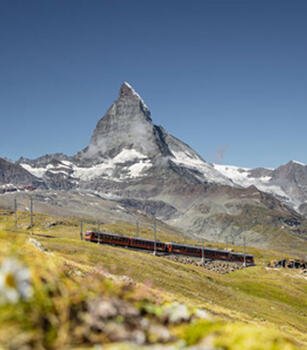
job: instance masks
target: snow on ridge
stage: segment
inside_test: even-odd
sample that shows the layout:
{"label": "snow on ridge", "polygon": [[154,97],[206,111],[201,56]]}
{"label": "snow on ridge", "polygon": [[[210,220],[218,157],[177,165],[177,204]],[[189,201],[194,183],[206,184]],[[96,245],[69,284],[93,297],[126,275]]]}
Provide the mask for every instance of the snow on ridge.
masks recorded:
{"label": "snow on ridge", "polygon": [[186,150],[184,151],[175,151],[174,149],[170,149],[174,157],[170,159],[178,164],[190,169],[197,170],[202,174],[204,178],[210,182],[214,183],[227,184],[229,185],[232,182],[229,179],[219,172],[214,169],[214,167],[204,161],[196,155],[192,154]]}
{"label": "snow on ridge", "polygon": [[32,174],[33,175],[39,178],[42,178],[44,174],[45,174],[48,169],[48,166],[50,169],[50,165],[49,165],[45,168],[40,168],[32,167],[31,165],[24,163],[19,164],[26,170]]}
{"label": "snow on ridge", "polygon": [[16,188],[16,185],[12,184],[13,183],[10,183],[6,184],[0,185],[0,188],[3,189],[11,189]]}
{"label": "snow on ridge", "polygon": [[115,164],[120,163],[124,163],[130,161],[132,161],[138,159],[145,159],[148,157],[134,149],[123,149],[123,150],[112,159],[111,159]]}
{"label": "snow on ridge", "polygon": [[[213,164],[214,168],[224,175],[229,178],[235,183],[240,185],[244,187],[247,187],[255,183],[254,178],[249,178],[248,176],[251,169],[249,168],[243,168],[229,165],[225,165]],[[269,181],[269,179],[264,179],[264,181]]]}
{"label": "snow on ridge", "polygon": [[113,158],[107,159],[103,162],[88,168],[84,167],[80,167],[74,166],[74,176],[84,181],[90,180],[100,176],[108,177],[114,180],[118,180],[113,177],[113,173],[117,165],[124,164],[128,162],[135,162],[135,163],[126,168],[124,166],[124,171],[119,180],[123,180],[132,177],[136,177],[140,176],[142,171],[151,167],[152,165],[151,161],[143,154],[133,149],[123,149],[120,153]]}
{"label": "snow on ridge", "polygon": [[[147,156],[134,149],[124,149],[113,158],[109,158],[98,164],[88,167],[80,167],[69,161],[61,161],[58,165],[49,164],[45,167],[33,167],[25,162],[20,165],[35,176],[41,178],[48,172],[55,174],[61,173],[67,176],[69,171],[72,171],[71,176],[77,179],[85,181],[91,180],[100,176],[111,178],[116,181],[120,181],[125,179],[134,178],[141,176],[143,171],[149,169],[152,165],[151,161],[147,157]],[[113,177],[114,170],[119,165],[123,165],[123,170],[118,178]],[[135,164],[125,166],[125,164],[130,162]]]}
{"label": "snow on ridge", "polygon": [[69,168],[71,167],[73,163],[69,161],[63,160],[60,162],[64,165],[62,166],[65,166]]}
{"label": "snow on ridge", "polygon": [[133,95],[137,97],[141,102],[145,108],[149,110],[148,106],[146,104],[142,98],[129,83],[125,81],[123,84],[127,86],[131,91]]}
{"label": "snow on ridge", "polygon": [[195,167],[200,166],[206,164],[199,158],[197,158],[186,151],[185,152],[181,151],[177,151],[171,150],[171,151],[175,158],[175,161],[178,163],[193,167]]}
{"label": "snow on ridge", "polygon": [[293,160],[292,161],[292,162],[299,165],[306,166],[306,164],[299,161]]}
{"label": "snow on ridge", "polygon": [[19,164],[26,170],[32,174],[33,175],[39,178],[43,178],[47,171],[52,173],[56,174],[60,173],[67,174],[67,171],[71,169],[71,166],[70,166],[66,164],[56,164],[58,165],[49,164],[45,167],[32,167],[31,165],[24,163]]}
{"label": "snow on ridge", "polygon": [[128,168],[131,177],[134,178],[141,176],[142,172],[151,168],[152,164],[150,160],[146,160],[144,161],[139,162],[141,163],[136,163],[132,165]]}
{"label": "snow on ridge", "polygon": [[288,195],[286,194],[280,186],[270,184],[271,176],[264,176],[256,178],[256,177],[249,176],[252,169],[233,166],[231,165],[227,165],[213,164],[214,168],[227,177],[233,181],[233,183],[245,188],[251,186],[255,186],[259,190],[268,193],[274,194],[289,199]]}

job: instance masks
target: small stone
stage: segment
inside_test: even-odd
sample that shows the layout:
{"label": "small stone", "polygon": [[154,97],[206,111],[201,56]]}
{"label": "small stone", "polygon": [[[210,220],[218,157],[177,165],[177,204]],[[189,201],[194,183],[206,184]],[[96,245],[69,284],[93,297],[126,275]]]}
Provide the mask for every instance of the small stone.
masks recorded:
{"label": "small stone", "polygon": [[206,310],[202,309],[196,309],[195,313],[194,314],[195,317],[201,319],[206,319],[206,320],[210,319],[210,316]]}
{"label": "small stone", "polygon": [[116,323],[117,322],[108,322],[105,326],[103,330],[110,340],[114,342],[118,341],[122,341],[127,340],[131,338],[131,332],[130,332],[126,329],[124,325]]}
{"label": "small stone", "polygon": [[190,319],[191,315],[186,305],[177,303],[175,303],[168,305],[164,310],[164,316],[169,323],[179,323],[184,321],[188,321]]}
{"label": "small stone", "polygon": [[104,300],[103,300],[99,302],[95,309],[96,310],[93,310],[96,315],[104,319],[112,317],[115,317],[117,314],[117,310],[115,306],[114,306],[112,302]]}
{"label": "small stone", "polygon": [[141,330],[134,330],[131,334],[131,340],[135,343],[139,345],[141,345],[145,343],[146,341],[146,337],[143,331]]}
{"label": "small stone", "polygon": [[159,342],[160,343],[165,343],[170,341],[172,337],[169,331],[166,327],[160,325],[156,325],[152,324],[154,325],[150,325],[148,332],[148,341],[151,343],[155,343]]}

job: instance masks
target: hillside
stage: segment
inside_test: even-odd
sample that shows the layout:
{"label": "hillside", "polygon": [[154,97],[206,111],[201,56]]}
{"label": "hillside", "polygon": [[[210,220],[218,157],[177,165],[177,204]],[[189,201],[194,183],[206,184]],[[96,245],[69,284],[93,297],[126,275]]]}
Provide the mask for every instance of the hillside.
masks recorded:
{"label": "hillside", "polygon": [[[0,321],[1,329],[0,344],[14,344],[11,348],[19,348],[27,344],[34,348],[86,348],[102,342],[109,342],[111,348],[120,348],[119,343],[131,341],[127,348],[136,348],[137,339],[146,339],[144,345],[159,344],[166,340],[176,348],[180,347],[178,341],[183,339],[187,347],[195,343],[207,344],[208,348],[239,349],[298,349],[307,344],[305,331],[307,322],[307,280],[297,271],[269,269],[265,267],[270,260],[285,257],[284,253],[248,247],[248,252],[255,254],[257,266],[222,275],[196,266],[183,264],[146,253],[108,246],[97,245],[80,240],[78,220],[73,218],[53,217],[35,214],[35,227],[27,229],[29,218],[27,213],[19,212],[19,229],[14,229],[14,216],[5,210],[0,215],[1,263],[8,257],[15,257],[31,269],[34,298],[11,306],[1,306]],[[118,309],[121,316],[100,330],[89,326],[88,317],[93,317],[87,306],[101,299],[110,307],[114,303],[123,306]],[[105,229],[130,234],[134,232],[134,227],[124,222],[105,224]],[[179,303],[181,312],[178,322],[165,321],[169,303],[175,308],[174,302]],[[158,232],[160,239],[179,240],[183,238],[161,227]],[[139,325],[145,322],[155,326],[154,335]],[[143,227],[140,231],[143,236],[151,236],[151,229]],[[135,335],[131,339],[127,334],[127,329]],[[113,336],[120,331],[122,340]],[[95,222],[86,224],[88,228],[95,226]],[[186,323],[185,318],[195,320]],[[201,313],[195,309],[207,311]],[[107,320],[99,319],[103,323]]]}

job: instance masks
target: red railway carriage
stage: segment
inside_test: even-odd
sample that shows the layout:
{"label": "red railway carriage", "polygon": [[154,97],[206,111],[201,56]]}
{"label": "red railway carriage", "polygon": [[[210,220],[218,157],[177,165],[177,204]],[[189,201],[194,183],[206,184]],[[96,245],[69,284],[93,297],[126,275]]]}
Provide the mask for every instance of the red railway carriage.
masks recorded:
{"label": "red railway carriage", "polygon": [[237,262],[246,263],[246,265],[254,265],[254,260],[253,255],[240,253],[230,253],[230,261]]}
{"label": "red railway carriage", "polygon": [[226,250],[222,250],[206,248],[204,250],[205,259],[206,258],[214,260],[230,260],[230,252]]}
{"label": "red railway carriage", "polygon": [[85,239],[86,241],[90,241],[93,242],[94,240],[94,232],[87,231],[85,234]]}
{"label": "red railway carriage", "polygon": [[86,232],[85,236],[85,240],[97,243],[101,243],[113,245],[130,246],[130,238],[128,237],[102,232],[104,233],[98,232],[94,232],[90,231],[92,232]]}
{"label": "red railway carriage", "polygon": [[155,248],[155,243],[156,245],[156,251],[165,252],[166,248],[166,244],[162,242],[158,241],[154,241],[141,238],[130,238],[130,246],[134,248],[144,249],[153,251]]}
{"label": "red railway carriage", "polygon": [[167,250],[169,253],[178,254],[197,257],[204,257],[205,259],[220,260],[230,260],[230,255],[229,251],[221,250],[214,249],[204,248],[197,246],[185,245],[181,244],[167,243]]}
{"label": "red railway carriage", "polygon": [[167,250],[169,253],[186,255],[189,256],[201,257],[202,255],[201,248],[199,247],[194,246],[177,244],[173,243],[167,243]]}

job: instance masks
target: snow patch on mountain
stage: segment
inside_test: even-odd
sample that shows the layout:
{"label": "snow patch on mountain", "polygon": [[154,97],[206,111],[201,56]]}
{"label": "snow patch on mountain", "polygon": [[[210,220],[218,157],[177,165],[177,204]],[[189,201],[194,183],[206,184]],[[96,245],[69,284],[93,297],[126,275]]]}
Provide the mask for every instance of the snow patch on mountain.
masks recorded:
{"label": "snow patch on mountain", "polygon": [[244,168],[228,165],[213,164],[214,168],[224,175],[230,179],[236,184],[242,187],[254,186],[260,190],[269,193],[289,199],[288,195],[285,193],[281,187],[276,185],[270,184],[271,176],[267,176],[255,177],[251,176],[252,169],[248,168]]}
{"label": "snow patch on mountain", "polygon": [[[250,177],[250,171],[253,169],[239,167],[228,165],[224,165],[214,164],[214,168],[232,180],[232,181],[241,186],[246,187],[253,185],[254,185],[255,181],[255,177]],[[265,176],[257,178],[257,181],[262,184],[266,184],[270,181],[271,177],[269,176]]]}
{"label": "snow patch on mountain", "polygon": [[175,151],[173,150],[171,151],[175,158],[176,159],[174,159],[176,163],[187,166],[187,167],[196,168],[203,166],[205,164],[201,159],[197,158],[186,151],[185,152],[181,151]]}
{"label": "snow patch on mountain", "polygon": [[[107,159],[101,163],[88,168],[74,166],[74,176],[84,181],[87,181],[101,176],[111,178],[116,181],[121,180],[138,177],[141,176],[143,171],[150,168],[152,165],[151,161],[143,154],[133,149],[123,149],[120,153],[113,158]],[[119,178],[114,176],[114,172],[118,166],[122,166]],[[125,166],[126,163],[133,163],[132,165]]]}
{"label": "snow patch on mountain", "polygon": [[306,166],[306,164],[299,161],[293,160],[291,161],[294,163],[302,166]]}
{"label": "snow patch on mountain", "polygon": [[225,176],[218,171],[215,170],[213,166],[205,162],[200,158],[193,154],[192,154],[186,150],[184,151],[176,151],[172,148],[170,148],[172,154],[173,154],[174,158],[171,158],[172,161],[181,166],[183,166],[189,169],[199,171],[203,176],[202,180],[205,180],[214,183],[218,183],[228,185],[232,183]]}
{"label": "snow patch on mountain", "polygon": [[142,174],[144,172],[152,167],[152,164],[150,160],[142,160],[138,163],[136,163],[132,165],[128,168],[128,170],[130,173],[130,177],[135,178],[140,177]]}
{"label": "snow patch on mountain", "polygon": [[123,163],[130,161],[140,160],[148,158],[143,154],[141,153],[136,150],[132,149],[123,149],[122,151],[111,160],[114,164]]}
{"label": "snow patch on mountain", "polygon": [[[62,173],[64,176],[70,174],[71,177],[84,181],[88,181],[100,177],[112,178],[115,181],[119,181],[131,178],[136,178],[142,176],[143,172],[152,167],[151,161],[144,154],[133,149],[124,149],[113,158],[106,159],[102,162],[89,167],[81,167],[69,161],[64,160],[55,165],[53,164],[49,164],[45,167],[34,167],[26,163],[22,163],[21,166],[37,177],[42,178],[46,175],[47,172],[55,174]],[[114,172],[120,166],[119,176],[115,176]]]}
{"label": "snow patch on mountain", "polygon": [[32,174],[33,175],[39,178],[42,178],[48,169],[52,168],[52,165],[48,165],[47,167],[32,167],[31,165],[23,163],[19,164],[26,170]]}

